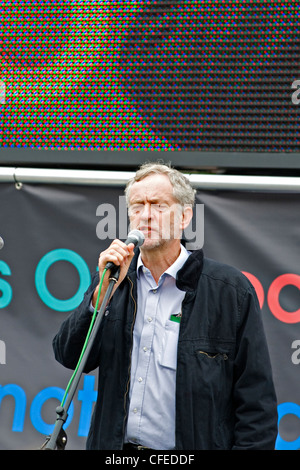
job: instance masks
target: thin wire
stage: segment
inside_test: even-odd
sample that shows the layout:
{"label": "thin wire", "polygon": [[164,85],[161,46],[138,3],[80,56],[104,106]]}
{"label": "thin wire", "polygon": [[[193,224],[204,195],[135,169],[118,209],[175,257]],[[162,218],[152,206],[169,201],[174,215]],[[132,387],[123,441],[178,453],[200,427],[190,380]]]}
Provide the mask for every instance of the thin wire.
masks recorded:
{"label": "thin wire", "polygon": [[73,374],[66,388],[63,398],[61,402],[61,406],[62,408],[64,404],[69,390],[78,369],[82,360],[83,355],[86,349],[90,335],[94,325],[97,314],[98,307],[100,296],[104,276],[107,270],[105,268],[101,277],[98,293],[96,302],[93,315],[91,321],[89,329],[87,333],[86,337],[80,356],[77,364]]}

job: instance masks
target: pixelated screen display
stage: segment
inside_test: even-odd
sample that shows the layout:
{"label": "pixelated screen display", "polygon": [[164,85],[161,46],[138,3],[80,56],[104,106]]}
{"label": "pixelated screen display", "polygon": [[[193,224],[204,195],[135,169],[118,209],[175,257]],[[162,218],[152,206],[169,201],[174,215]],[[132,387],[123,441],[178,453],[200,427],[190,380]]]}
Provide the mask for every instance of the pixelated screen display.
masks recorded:
{"label": "pixelated screen display", "polygon": [[42,149],[204,151],[261,152],[300,152],[299,124],[300,91],[300,37],[299,33],[300,13],[298,1],[238,0],[50,0],[15,0],[2,3],[1,36],[1,84],[2,147],[21,147]]}

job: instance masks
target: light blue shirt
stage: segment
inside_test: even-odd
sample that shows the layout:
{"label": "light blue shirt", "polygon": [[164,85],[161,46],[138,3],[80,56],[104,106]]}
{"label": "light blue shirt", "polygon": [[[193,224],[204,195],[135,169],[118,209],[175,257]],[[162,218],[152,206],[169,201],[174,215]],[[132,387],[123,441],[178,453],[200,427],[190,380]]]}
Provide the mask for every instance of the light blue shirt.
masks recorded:
{"label": "light blue shirt", "polygon": [[130,403],[128,415],[127,432],[125,442],[137,443],[153,449],[165,450],[175,448],[175,402],[178,335],[180,323],[170,320],[171,315],[181,315],[181,306],[185,293],[177,288],[175,283],[177,271],[182,267],[190,254],[182,245],[179,257],[162,275],[157,285],[148,269],[144,266],[139,256],[137,267],[137,281],[138,305],[136,319],[133,334],[133,346],[131,372]]}

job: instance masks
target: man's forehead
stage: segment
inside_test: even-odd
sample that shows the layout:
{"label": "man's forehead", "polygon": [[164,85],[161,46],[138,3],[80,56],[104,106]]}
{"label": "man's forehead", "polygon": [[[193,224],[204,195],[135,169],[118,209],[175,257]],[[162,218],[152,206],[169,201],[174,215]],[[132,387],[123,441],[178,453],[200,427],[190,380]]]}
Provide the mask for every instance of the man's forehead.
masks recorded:
{"label": "man's forehead", "polygon": [[146,177],[139,181],[133,183],[131,187],[130,194],[130,200],[135,197],[140,195],[147,196],[153,198],[160,199],[167,196],[173,197],[173,187],[167,175],[153,174]]}

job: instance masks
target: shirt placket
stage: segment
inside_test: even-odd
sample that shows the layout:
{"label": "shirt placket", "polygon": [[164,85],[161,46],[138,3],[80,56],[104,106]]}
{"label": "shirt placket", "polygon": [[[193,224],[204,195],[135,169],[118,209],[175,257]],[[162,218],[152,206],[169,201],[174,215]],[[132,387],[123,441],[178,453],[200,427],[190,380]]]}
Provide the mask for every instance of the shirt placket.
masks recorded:
{"label": "shirt placket", "polygon": [[133,437],[139,442],[140,432],[142,424],[142,414],[145,395],[145,387],[147,380],[147,376],[149,368],[155,330],[156,317],[158,308],[159,289],[155,287],[156,288],[149,288],[146,298],[145,304],[143,325],[141,329],[138,356],[134,381],[132,385],[132,396],[135,400],[131,402],[130,410],[131,414],[131,439],[134,440]]}

